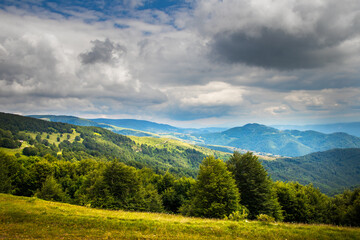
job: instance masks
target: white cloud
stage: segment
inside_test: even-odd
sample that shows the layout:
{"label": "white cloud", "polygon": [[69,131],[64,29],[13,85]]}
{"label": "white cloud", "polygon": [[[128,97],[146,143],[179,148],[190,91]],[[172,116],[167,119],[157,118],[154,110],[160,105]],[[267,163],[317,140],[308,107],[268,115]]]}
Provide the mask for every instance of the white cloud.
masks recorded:
{"label": "white cloud", "polygon": [[[203,0],[197,2],[193,13],[182,9],[172,15],[158,10],[135,11],[144,1],[128,1],[133,10],[128,16],[117,18],[110,16],[103,21],[96,21],[103,13],[82,9],[76,16],[66,17],[43,10],[34,14],[15,8],[0,11],[0,94],[2,111],[37,113],[53,112],[78,115],[103,114],[107,116],[134,116],[156,120],[156,118],[198,122],[197,118],[210,123],[221,122],[270,121],[309,119],[314,115],[325,118],[332,116],[360,116],[359,96],[360,28],[359,5],[354,1],[339,2],[333,1],[260,1],[231,0],[227,1]],[[214,57],[214,47],[224,48],[223,43],[235,44],[235,48],[226,48],[226,53],[246,53],[249,58],[233,58],[237,61],[222,61]],[[258,53],[237,50],[236,39]],[[286,49],[287,53],[273,54],[278,49]],[[299,49],[307,54],[297,59]]]}

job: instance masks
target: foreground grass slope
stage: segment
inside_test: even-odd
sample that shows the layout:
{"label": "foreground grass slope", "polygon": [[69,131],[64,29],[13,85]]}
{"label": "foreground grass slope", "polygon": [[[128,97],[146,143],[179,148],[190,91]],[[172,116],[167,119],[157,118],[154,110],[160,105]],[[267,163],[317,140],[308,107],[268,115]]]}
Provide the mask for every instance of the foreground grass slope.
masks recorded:
{"label": "foreground grass slope", "polygon": [[46,201],[35,198],[18,197],[4,194],[0,194],[0,239],[33,239],[37,238],[50,239],[360,239],[360,228],[339,227],[326,225],[315,225],[272,223],[265,223],[254,221],[245,221],[237,222],[222,220],[190,218],[175,215],[118,211],[100,210],[60,203]]}

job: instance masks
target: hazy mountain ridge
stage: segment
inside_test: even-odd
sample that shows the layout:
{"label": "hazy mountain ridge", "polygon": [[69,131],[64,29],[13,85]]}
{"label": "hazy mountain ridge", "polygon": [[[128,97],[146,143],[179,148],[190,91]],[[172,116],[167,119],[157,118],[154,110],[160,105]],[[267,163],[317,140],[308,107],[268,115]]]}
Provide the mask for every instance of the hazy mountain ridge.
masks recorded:
{"label": "hazy mountain ridge", "polygon": [[113,119],[100,118],[96,119],[89,119],[92,121],[101,124],[106,124],[115,126],[120,127],[134,129],[142,131],[146,131],[154,133],[159,133],[176,132],[180,132],[182,131],[178,128],[170,125],[165,124],[161,124],[149,121],[144,120],[128,119]]}
{"label": "hazy mountain ridge", "polygon": [[352,122],[348,123],[344,123],[324,124],[304,125],[273,125],[272,127],[282,130],[287,130],[292,129],[296,130],[305,131],[311,130],[329,134],[330,133],[342,132],[359,137],[360,137],[360,122]]}

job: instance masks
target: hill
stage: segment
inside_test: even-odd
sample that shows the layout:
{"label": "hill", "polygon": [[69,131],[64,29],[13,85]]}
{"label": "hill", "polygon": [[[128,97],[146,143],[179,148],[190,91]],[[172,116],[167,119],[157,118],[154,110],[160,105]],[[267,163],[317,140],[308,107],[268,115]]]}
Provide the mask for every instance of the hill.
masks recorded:
{"label": "hill", "polygon": [[262,161],[263,166],[267,169],[273,180],[288,181],[297,181],[301,184],[307,185],[311,183],[325,193],[331,195],[341,192],[346,188],[350,188],[360,184],[360,149],[333,149],[323,152],[318,152],[295,158],[279,158],[274,161]]}
{"label": "hill", "polygon": [[89,119],[92,121],[98,123],[116,126],[117,127],[132,129],[148,132],[155,133],[161,133],[178,132],[182,132],[182,130],[173,126],[165,124],[161,124],[153,122],[143,120],[127,119],[113,119],[100,118],[96,119]]}
{"label": "hill", "polygon": [[247,125],[230,129],[219,133],[202,134],[197,136],[206,144],[229,146],[237,148],[277,155],[293,157],[300,156],[314,152],[323,151],[335,148],[360,148],[360,138],[343,133],[324,134],[319,132],[311,131],[286,130],[282,131],[268,126],[257,124],[247,124]]}
{"label": "hill", "polygon": [[[9,130],[17,138],[25,142],[23,146],[28,146],[35,150],[35,155],[44,156],[48,154],[69,160],[75,159],[79,160],[89,158],[93,158],[106,159],[110,160],[115,158],[127,164],[138,168],[147,167],[160,171],[169,171],[180,176],[190,176],[195,177],[199,165],[203,158],[208,154],[222,157],[223,153],[192,145],[175,144],[176,140],[171,142],[161,139],[158,141],[167,142],[166,146],[159,145],[157,146],[144,144],[139,141],[137,143],[127,137],[99,127],[88,127],[72,125],[58,122],[51,122],[12,114],[0,113],[0,129]],[[22,149],[20,148],[17,153],[21,153]],[[78,136],[76,141],[75,136]]]}
{"label": "hill", "polygon": [[360,239],[360,228],[354,228],[325,225],[315,225],[276,223],[266,223],[255,221],[236,221],[184,217],[176,215],[103,210],[77,206],[62,203],[50,202],[35,198],[19,197],[4,194],[0,194],[0,237],[6,239],[107,239],[296,239]]}
{"label": "hill", "polygon": [[28,115],[28,117],[35,118],[52,122],[59,122],[71,124],[81,126],[92,126],[101,127],[109,130],[116,133],[124,135],[137,136],[149,136],[158,137],[158,135],[134,129],[125,128],[108,124],[94,121],[87,119],[77,117],[73,116],[67,116],[47,115]]}
{"label": "hill", "polygon": [[58,116],[54,115],[28,115],[27,117],[35,118],[47,121],[54,122],[59,122],[76,125],[81,126],[91,126],[102,127],[103,125],[90,120],[73,116],[68,116],[62,115]]}

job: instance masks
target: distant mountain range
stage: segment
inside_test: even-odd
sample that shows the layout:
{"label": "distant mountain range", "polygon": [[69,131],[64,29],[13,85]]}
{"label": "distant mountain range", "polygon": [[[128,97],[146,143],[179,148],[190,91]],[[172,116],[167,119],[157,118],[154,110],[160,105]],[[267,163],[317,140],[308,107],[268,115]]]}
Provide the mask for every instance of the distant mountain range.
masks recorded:
{"label": "distant mountain range", "polygon": [[360,137],[360,122],[353,122],[349,123],[342,123],[328,124],[308,125],[275,125],[271,127],[273,127],[282,130],[290,129],[303,131],[310,130],[316,131],[324,133],[331,133],[342,132],[359,137]]}
{"label": "distant mountain range", "polygon": [[312,183],[314,186],[319,187],[322,192],[331,195],[342,192],[346,188],[355,187],[353,186],[360,183],[360,149],[333,149],[323,152],[318,152],[303,156],[294,158],[280,158],[273,161],[262,161],[263,165],[267,169],[273,180],[288,181],[297,181],[302,184],[308,184]]}
{"label": "distant mountain range", "polygon": [[228,146],[259,152],[270,153],[276,155],[287,156],[291,157],[300,156],[314,152],[329,150],[335,148],[360,148],[360,138],[344,133],[340,133],[326,134],[314,131],[280,130],[260,124],[247,124],[247,125],[230,129],[219,133],[213,133],[198,135],[198,138],[202,140],[204,144]]}
{"label": "distant mountain range", "polygon": [[346,133],[335,133],[327,134],[315,131],[283,130],[279,130],[275,128],[258,124],[248,124],[241,127],[237,127],[229,129],[214,128],[192,129],[178,128],[170,125],[141,120],[129,119],[86,119],[69,116],[37,115],[30,115],[30,117],[38,118],[56,122],[61,122],[83,126],[93,126],[102,127],[123,135],[146,136],[158,137],[164,135],[194,143],[200,145],[219,150],[221,149],[231,151],[235,149],[240,149],[259,152],[260,153],[284,156],[293,157],[302,156],[313,152],[324,151],[336,148],[360,148],[360,138]]}

